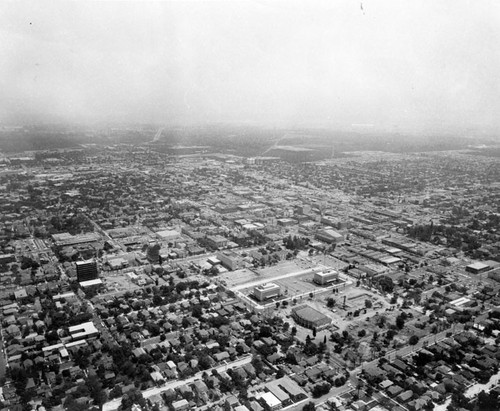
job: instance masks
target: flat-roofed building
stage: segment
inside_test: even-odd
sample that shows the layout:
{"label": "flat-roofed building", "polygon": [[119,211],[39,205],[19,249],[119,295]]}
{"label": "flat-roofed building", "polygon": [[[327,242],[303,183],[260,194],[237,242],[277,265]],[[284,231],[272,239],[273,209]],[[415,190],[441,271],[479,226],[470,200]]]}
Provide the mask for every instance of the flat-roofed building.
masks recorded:
{"label": "flat-roofed building", "polygon": [[52,298],[55,301],[57,301],[61,299],[65,299],[67,301],[74,301],[78,300],[78,298],[74,292],[66,292],[66,293],[54,295]]}
{"label": "flat-roofed building", "polygon": [[117,258],[109,259],[107,262],[107,263],[111,270],[117,270],[123,268],[128,267],[129,263],[125,258],[119,257]]}
{"label": "flat-roofed building", "polygon": [[491,268],[488,264],[480,263],[482,262],[477,262],[466,266],[466,271],[467,271],[474,274],[479,274],[487,271]]}
{"label": "flat-roofed building", "polygon": [[69,327],[68,330],[71,336],[72,340],[76,340],[89,338],[97,336],[99,332],[93,323],[94,322],[87,322],[81,324]]}
{"label": "flat-roofed building", "polygon": [[285,227],[292,226],[297,224],[297,220],[290,218],[281,218],[277,220],[277,224]]}
{"label": "flat-roofed building", "polygon": [[81,261],[77,261],[76,264],[77,279],[79,283],[80,282],[92,280],[98,278],[98,269],[97,264],[95,260],[91,259],[92,260]]}
{"label": "flat-roofed building", "polygon": [[53,234],[52,237],[56,245],[56,246],[60,247],[79,244],[86,243],[94,242],[98,242],[101,238],[98,233],[88,233],[73,235],[67,233]]}
{"label": "flat-roofed building", "polygon": [[228,244],[228,240],[224,237],[219,235],[214,235],[210,236],[207,236],[206,239],[207,243],[212,247],[216,249],[219,249],[226,248]]}
{"label": "flat-roofed building", "polygon": [[313,281],[317,284],[321,285],[325,285],[329,284],[338,280],[339,274],[337,271],[331,270],[332,271],[324,272],[316,272],[314,275]]}
{"label": "flat-roofed building", "polygon": [[394,256],[384,256],[380,258],[377,260],[386,265],[391,265],[401,262],[399,261],[403,261],[399,258]]}
{"label": "flat-roofed building", "polygon": [[270,383],[272,384],[276,384],[283,390],[288,393],[292,401],[296,402],[301,400],[307,398],[306,392],[294,381],[287,376],[281,378]]}
{"label": "flat-roofed building", "polygon": [[244,267],[244,261],[242,257],[235,252],[228,250],[223,250],[225,251],[218,252],[216,256],[218,260],[222,263],[223,266],[232,271],[235,270],[240,269]]}
{"label": "flat-roofed building", "polygon": [[266,392],[261,395],[260,399],[270,410],[274,411],[279,409],[283,407],[282,406],[281,402],[275,395],[270,392]]}
{"label": "flat-roofed building", "polygon": [[101,279],[97,278],[99,279],[87,280],[89,281],[83,281],[79,283],[80,287],[85,290],[94,289],[101,289],[99,288],[103,287],[103,283]]}
{"label": "flat-roofed building", "polygon": [[278,385],[274,384],[270,384],[267,386],[267,390],[273,394],[282,404],[284,406],[290,405],[291,404],[291,400],[289,395],[281,389]]}
{"label": "flat-roofed building", "polygon": [[277,284],[273,283],[267,283],[255,287],[253,293],[253,294],[258,301],[263,301],[279,296],[281,293],[281,289]]}
{"label": "flat-roofed building", "polygon": [[163,240],[164,241],[173,241],[179,239],[182,233],[176,230],[163,230],[155,233],[159,239]]}

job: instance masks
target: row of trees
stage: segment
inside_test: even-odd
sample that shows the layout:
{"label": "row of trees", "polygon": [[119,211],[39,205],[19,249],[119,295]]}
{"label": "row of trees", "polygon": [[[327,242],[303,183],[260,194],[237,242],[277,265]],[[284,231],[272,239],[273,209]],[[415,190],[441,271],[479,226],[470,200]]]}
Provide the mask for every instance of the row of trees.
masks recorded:
{"label": "row of trees", "polygon": [[472,251],[480,247],[481,247],[481,242],[477,235],[473,233],[471,229],[454,225],[435,225],[431,222],[430,224],[419,225],[415,225],[409,228],[407,232],[408,236],[421,241],[432,242],[436,244],[441,244],[441,237],[446,237],[446,244],[452,247],[464,250],[465,251]]}

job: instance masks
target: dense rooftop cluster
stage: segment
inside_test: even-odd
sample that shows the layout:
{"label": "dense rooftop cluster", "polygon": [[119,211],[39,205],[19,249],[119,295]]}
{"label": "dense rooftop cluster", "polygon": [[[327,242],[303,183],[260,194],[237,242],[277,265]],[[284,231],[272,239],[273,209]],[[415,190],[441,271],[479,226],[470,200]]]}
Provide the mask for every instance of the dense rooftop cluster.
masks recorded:
{"label": "dense rooftop cluster", "polygon": [[17,410],[183,410],[187,409],[253,411],[287,409],[395,410],[460,409],[498,409],[498,390],[493,383],[499,370],[500,314],[499,164],[490,158],[459,152],[396,154],[362,152],[310,163],[289,163],[272,156],[249,158],[182,148],[183,155],[148,143],[140,145],[89,146],[3,157],[0,166],[0,308],[2,319],[0,373],[2,409]]}

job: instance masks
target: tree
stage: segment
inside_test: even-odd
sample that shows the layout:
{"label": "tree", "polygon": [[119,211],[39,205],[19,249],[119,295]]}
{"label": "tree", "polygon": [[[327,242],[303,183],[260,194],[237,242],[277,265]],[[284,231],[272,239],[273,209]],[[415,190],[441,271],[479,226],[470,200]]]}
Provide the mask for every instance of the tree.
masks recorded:
{"label": "tree", "polygon": [[302,411],[315,411],[316,407],[314,402],[311,401],[309,402],[303,406]]}
{"label": "tree", "polygon": [[469,401],[465,396],[463,393],[457,392],[459,393],[453,393],[451,397],[451,402],[447,409],[451,411],[453,411],[459,408],[462,408],[468,405]]}
{"label": "tree", "polygon": [[304,346],[303,352],[308,356],[312,356],[316,354],[318,352],[318,348],[316,344],[313,342],[311,340],[309,336],[308,335],[306,339],[306,343]]}
{"label": "tree", "polygon": [[202,370],[204,370],[208,369],[212,366],[212,362],[211,358],[207,355],[206,354],[200,356],[199,359],[198,367]]}
{"label": "tree", "polygon": [[88,409],[88,405],[86,404],[81,404],[77,402],[76,401],[72,394],[69,394],[66,398],[63,405],[66,410],[84,411]]}
{"label": "tree", "polygon": [[369,299],[365,299],[365,307],[368,309],[372,308],[372,301]]}
{"label": "tree", "polygon": [[251,362],[252,364],[255,369],[257,375],[263,372],[264,366],[263,361],[258,357],[254,357]]}
{"label": "tree", "polygon": [[131,409],[131,407],[135,404],[139,405],[142,409],[145,409],[146,405],[146,401],[143,396],[141,392],[137,389],[133,389],[125,394],[124,395],[121,402],[121,408],[123,411],[127,411]]}
{"label": "tree", "polygon": [[326,394],[330,391],[331,386],[329,383],[325,382],[324,383],[320,383],[315,385],[312,390],[312,394],[314,398],[318,398]]}
{"label": "tree", "polygon": [[203,310],[201,306],[201,305],[197,304],[199,305],[194,305],[192,309],[192,316],[199,319],[203,314]]}
{"label": "tree", "polygon": [[123,394],[122,389],[120,385],[115,385],[113,389],[110,391],[109,396],[110,399],[118,398],[122,396]]}
{"label": "tree", "polygon": [[480,410],[489,411],[493,411],[498,410],[500,405],[498,392],[492,390],[489,394],[482,390],[478,395],[477,400],[477,405]]}
{"label": "tree", "polygon": [[259,337],[262,338],[268,337],[272,337],[273,333],[273,331],[271,327],[266,325],[260,327]]}
{"label": "tree", "polygon": [[418,343],[419,339],[419,337],[415,335],[412,335],[409,339],[409,344],[412,345],[416,345]]}
{"label": "tree", "polygon": [[105,403],[107,399],[107,395],[102,386],[102,384],[97,376],[89,376],[86,382],[86,385],[89,391],[91,398],[93,398],[95,404],[100,406]]}
{"label": "tree", "polygon": [[394,284],[391,278],[387,276],[382,276],[378,281],[380,287],[383,292],[391,293],[393,291],[394,285]]}

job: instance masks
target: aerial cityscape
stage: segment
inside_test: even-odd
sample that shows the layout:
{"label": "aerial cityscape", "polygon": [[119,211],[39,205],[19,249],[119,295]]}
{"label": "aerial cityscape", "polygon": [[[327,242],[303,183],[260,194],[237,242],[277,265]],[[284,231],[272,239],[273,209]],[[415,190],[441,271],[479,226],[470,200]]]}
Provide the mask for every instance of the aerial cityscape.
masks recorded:
{"label": "aerial cityscape", "polygon": [[236,2],[169,1],[161,2],[57,2],[48,8],[38,2],[6,2],[0,6],[0,52],[9,57],[0,63],[0,165],[0,411],[500,411],[500,121],[499,69],[500,7],[492,2],[472,10],[461,0],[452,11],[439,1],[424,6],[386,0],[379,2],[319,2],[309,9],[304,2]]}

